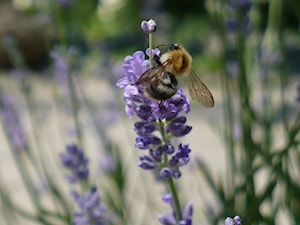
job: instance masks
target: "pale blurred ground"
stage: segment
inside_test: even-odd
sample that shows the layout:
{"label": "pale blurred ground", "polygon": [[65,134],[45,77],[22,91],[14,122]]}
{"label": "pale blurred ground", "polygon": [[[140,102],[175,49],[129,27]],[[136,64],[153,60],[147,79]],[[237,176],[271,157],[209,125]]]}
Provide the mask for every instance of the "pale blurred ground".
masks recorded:
{"label": "pale blurred ground", "polygon": [[[120,149],[125,164],[126,174],[128,178],[127,189],[127,195],[129,202],[130,218],[133,218],[132,224],[158,224],[157,215],[170,210],[169,206],[161,202],[161,198],[165,191],[163,185],[157,183],[151,173],[136,167],[140,150],[134,148],[135,136],[133,129],[134,120],[129,120],[124,111],[124,102],[119,102],[119,111],[110,112],[116,115],[116,120],[109,123],[105,129],[111,139]],[[208,164],[215,177],[226,179],[225,170],[225,162],[226,158],[224,146],[221,140],[220,131],[222,124],[222,107],[220,87],[214,78],[203,79],[213,93],[216,103],[214,109],[207,109],[193,102],[191,113],[187,115],[188,123],[193,126],[192,132],[185,137],[178,140],[183,142],[189,143],[192,150],[191,159],[200,158]],[[71,121],[69,115],[58,107],[53,98],[54,91],[52,83],[47,79],[41,79],[37,73],[35,77],[30,77],[29,82],[31,84],[34,100],[37,104],[39,112],[37,118],[39,146],[33,143],[37,152],[40,145],[49,160],[58,159],[58,154],[64,150],[65,145],[74,141],[74,136],[70,130]],[[194,224],[208,224],[205,220],[205,209],[204,204],[209,204],[216,211],[219,205],[214,200],[200,173],[196,170],[192,161],[188,166],[182,169],[182,178],[177,181],[182,204],[192,201],[194,205]],[[3,130],[0,129],[1,148],[0,153],[0,175],[5,182],[17,204],[27,209],[32,208],[26,192],[22,184],[11,153],[4,136]],[[83,122],[84,147],[90,158],[92,169],[92,175],[99,187],[108,186],[99,170],[99,161],[103,152],[99,147],[101,142],[97,136],[86,110],[82,109],[79,116]],[[113,91],[110,85],[98,78],[85,76],[81,81],[85,97],[93,104],[101,108],[107,100],[116,101],[115,96],[121,97],[121,90]],[[1,89],[16,96],[23,102],[19,107],[27,134],[32,139],[33,129],[37,129],[30,125],[22,96],[17,87],[16,82],[6,76],[0,76]],[[57,163],[51,170],[56,180],[63,186],[68,195],[68,183],[63,180],[63,171]],[[291,97],[296,89],[296,83],[291,86]],[[23,219],[20,224],[29,225],[35,225]],[[1,219],[1,205],[0,208],[0,225],[5,224]]]}

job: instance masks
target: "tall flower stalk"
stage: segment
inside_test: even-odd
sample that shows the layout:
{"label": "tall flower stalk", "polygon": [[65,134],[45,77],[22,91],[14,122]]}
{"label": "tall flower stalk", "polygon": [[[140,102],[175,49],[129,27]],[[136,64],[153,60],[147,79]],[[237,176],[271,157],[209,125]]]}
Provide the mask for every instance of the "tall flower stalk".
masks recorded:
{"label": "tall flower stalk", "polygon": [[149,48],[146,52],[150,59],[145,59],[145,54],[141,51],[136,51],[133,55],[125,57],[123,67],[126,75],[117,82],[117,86],[124,89],[123,97],[126,104],[125,110],[129,118],[136,116],[140,119],[134,125],[134,129],[137,135],[135,147],[143,151],[140,155],[138,166],[146,170],[152,170],[159,173],[160,177],[165,179],[173,200],[174,210],[177,223],[182,220],[182,216],[180,203],[174,180],[181,177],[180,167],[186,165],[190,160],[189,155],[191,151],[188,144],[180,144],[176,146],[172,144],[172,140],[177,137],[181,137],[186,135],[191,131],[192,127],[186,124],[187,120],[184,115],[190,111],[190,104],[189,100],[183,91],[179,90],[175,95],[170,98],[159,103],[145,96],[143,92],[143,87],[136,85],[135,84],[141,74],[153,66],[152,58],[160,53],[158,49],[153,50],[152,43],[152,34],[156,29],[156,24],[154,20],[142,21],[141,27],[145,33],[149,34]]}

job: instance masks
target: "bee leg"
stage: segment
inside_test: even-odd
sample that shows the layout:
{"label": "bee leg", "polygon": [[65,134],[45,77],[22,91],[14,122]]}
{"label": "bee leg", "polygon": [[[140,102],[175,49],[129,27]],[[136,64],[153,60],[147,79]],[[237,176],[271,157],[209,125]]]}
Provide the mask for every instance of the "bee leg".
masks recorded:
{"label": "bee leg", "polygon": [[159,108],[161,108],[162,100],[158,100],[158,104]]}

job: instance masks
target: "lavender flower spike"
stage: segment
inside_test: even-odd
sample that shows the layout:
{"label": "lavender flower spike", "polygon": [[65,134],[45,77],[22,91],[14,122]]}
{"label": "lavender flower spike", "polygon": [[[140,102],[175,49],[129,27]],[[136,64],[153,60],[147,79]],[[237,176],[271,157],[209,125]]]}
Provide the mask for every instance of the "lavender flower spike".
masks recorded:
{"label": "lavender flower spike", "polygon": [[[190,101],[182,90],[178,90],[177,93],[168,99],[163,101],[159,104],[154,100],[148,98],[144,94],[142,86],[134,84],[139,78],[149,67],[149,60],[145,60],[145,53],[138,51],[131,56],[125,56],[123,67],[126,75],[117,82],[117,86],[124,89],[123,98],[126,104],[125,110],[130,120],[134,115],[141,119],[134,124],[134,129],[137,135],[135,146],[139,149],[149,151],[149,156],[141,155],[138,166],[146,170],[156,169],[160,170],[161,176],[167,178],[170,176],[177,179],[181,177],[181,173],[178,167],[183,166],[189,162],[189,154],[191,151],[187,145],[180,144],[176,147],[171,144],[171,137],[181,137],[186,135],[191,131],[192,127],[186,124],[187,120],[183,114],[190,112]],[[169,155],[168,162],[163,161],[163,154]],[[155,49],[153,55],[159,55],[159,50]]]}
{"label": "lavender flower spike", "polygon": [[233,218],[227,217],[225,220],[225,225],[242,225],[240,217],[238,215],[236,216],[232,219]]}
{"label": "lavender flower spike", "polygon": [[60,158],[62,163],[65,168],[69,170],[70,174],[66,175],[67,180],[71,183],[75,183],[75,182],[84,180],[88,178],[89,172],[87,165],[88,164],[88,160],[85,156],[83,150],[78,147],[77,145],[73,144],[72,145],[68,145],[66,148],[66,153],[64,153],[60,154]]}
{"label": "lavender flower spike", "polygon": [[[189,100],[183,91],[179,90],[172,96],[159,102],[145,96],[144,91],[145,85],[138,85],[140,76],[146,71],[153,67],[153,59],[156,56],[160,57],[160,51],[152,48],[152,33],[156,28],[156,23],[152,20],[142,22],[141,26],[145,33],[149,34],[149,48],[146,52],[150,59],[145,59],[145,54],[141,51],[136,51],[133,55],[125,56],[123,67],[126,76],[117,81],[117,86],[124,89],[123,98],[126,105],[125,110],[130,120],[133,116],[137,116],[139,120],[135,122],[134,129],[137,135],[135,146],[144,152],[140,156],[138,166],[145,170],[155,170],[160,176],[166,180],[171,192],[163,199],[169,199],[169,203],[174,211],[159,217],[159,220],[162,224],[169,225],[177,224],[179,221],[181,225],[192,225],[192,206],[190,203],[183,212],[184,217],[182,217],[181,208],[176,188],[174,188],[173,179],[177,179],[181,177],[180,167],[189,163],[189,155],[191,151],[187,144],[180,143],[176,146],[172,145],[171,141],[173,137],[181,137],[186,135],[191,131],[192,127],[186,124],[186,117],[183,115],[190,111],[190,104]],[[149,79],[147,86],[154,87],[153,79]]]}

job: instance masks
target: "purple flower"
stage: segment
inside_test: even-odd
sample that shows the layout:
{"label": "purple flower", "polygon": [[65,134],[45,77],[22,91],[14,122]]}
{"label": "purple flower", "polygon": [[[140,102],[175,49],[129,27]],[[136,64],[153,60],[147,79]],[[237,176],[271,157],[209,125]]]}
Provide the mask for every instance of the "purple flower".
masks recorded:
{"label": "purple flower", "polygon": [[189,154],[191,151],[187,145],[184,146],[180,143],[177,151],[173,156],[169,162],[169,166],[171,167],[175,167],[182,166],[188,163],[189,161]]}
{"label": "purple flower", "polygon": [[161,144],[161,142],[160,138],[157,137],[153,135],[141,135],[136,138],[136,147],[140,149],[148,149],[152,147],[150,146],[155,146]]}
{"label": "purple flower", "polygon": [[[140,119],[134,125],[134,129],[137,135],[135,146],[139,149],[144,150],[148,150],[149,154],[141,154],[138,166],[146,170],[153,169],[159,169],[162,177],[171,177],[178,178],[182,175],[178,168],[189,162],[189,157],[190,149],[185,145],[179,144],[177,148],[171,144],[171,138],[176,137],[181,137],[186,135],[191,131],[192,127],[186,124],[187,121],[184,115],[190,111],[190,101],[182,90],[178,90],[176,94],[160,103],[145,96],[143,92],[143,87],[135,84],[141,74],[143,74],[149,67],[149,60],[145,60],[145,54],[141,51],[137,51],[131,56],[125,56],[123,67],[126,75],[117,82],[117,86],[124,89],[123,98],[126,104],[125,111],[130,119],[135,115]],[[168,155],[168,161],[162,161],[162,154]],[[158,55],[160,51],[154,50],[154,55]],[[149,50],[145,52],[149,55]]]}
{"label": "purple flower", "polygon": [[175,137],[185,136],[187,134],[191,131],[192,127],[187,125],[185,125],[186,121],[186,117],[182,116],[174,119],[168,124],[167,128],[168,132],[172,133]]}
{"label": "purple flower", "polygon": [[147,34],[151,33],[156,31],[156,27],[157,27],[156,21],[155,21],[152,19],[151,19],[147,21],[142,21],[141,26],[142,30]]}
{"label": "purple flower", "polygon": [[172,170],[171,170],[167,167],[163,168],[162,168],[160,172],[160,175],[165,178],[169,178],[172,177]]}
{"label": "purple flower", "polygon": [[225,225],[242,225],[241,220],[239,216],[235,216],[233,219],[229,217],[228,216],[225,220]]}
{"label": "purple flower", "polygon": [[145,154],[141,154],[139,158],[140,160],[138,164],[138,166],[142,168],[143,169],[147,170],[156,168],[157,165],[154,159],[151,157]]}
{"label": "purple flower", "polygon": [[137,134],[140,135],[146,135],[151,133],[155,131],[156,129],[156,128],[155,124],[151,123],[152,122],[139,121],[134,124],[134,128]]}
{"label": "purple flower", "polygon": [[[159,216],[158,219],[163,225],[176,225],[177,223],[176,217],[175,214],[175,210],[173,201],[172,196],[170,193],[168,193],[163,196],[162,201],[170,205],[172,209],[172,212],[170,213],[166,213],[162,215]],[[182,216],[183,218],[179,222],[180,225],[192,225],[193,207],[192,203],[190,201],[182,211]]]}
{"label": "purple flower", "polygon": [[88,164],[88,160],[85,156],[83,150],[78,147],[77,145],[73,144],[72,145],[68,145],[66,148],[66,153],[64,153],[60,154],[60,158],[62,163],[65,168],[69,170],[70,174],[69,173],[66,177],[69,182],[74,183],[78,181],[84,180],[88,178],[89,174],[89,171],[87,166]]}
{"label": "purple flower", "polygon": [[74,225],[87,225],[85,224],[94,225],[99,225],[108,224],[107,221],[105,214],[106,213],[106,209],[105,205],[101,202],[100,196],[98,192],[96,187],[92,187],[89,192],[83,195],[82,195],[76,191],[72,191],[71,194],[73,197],[79,208],[79,210],[75,211],[74,215],[73,220]]}

